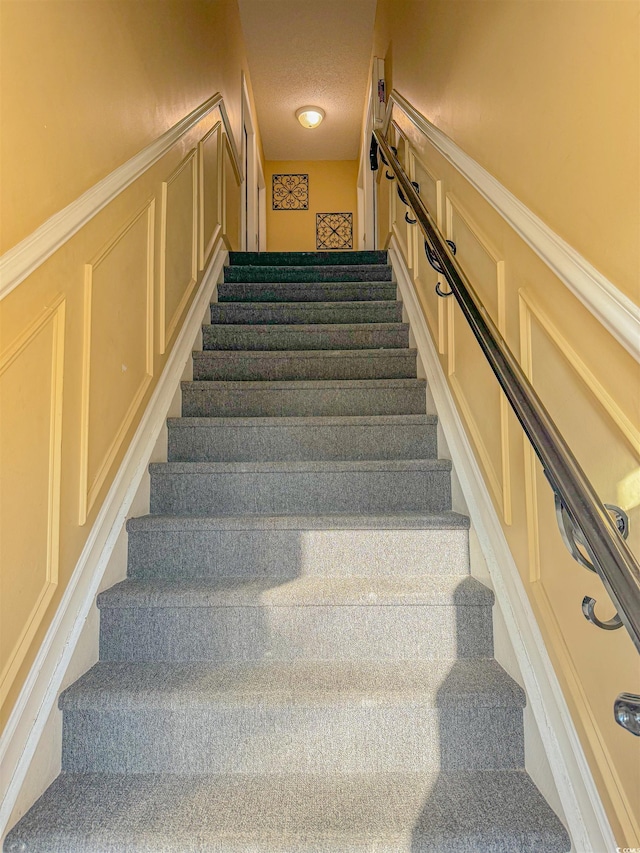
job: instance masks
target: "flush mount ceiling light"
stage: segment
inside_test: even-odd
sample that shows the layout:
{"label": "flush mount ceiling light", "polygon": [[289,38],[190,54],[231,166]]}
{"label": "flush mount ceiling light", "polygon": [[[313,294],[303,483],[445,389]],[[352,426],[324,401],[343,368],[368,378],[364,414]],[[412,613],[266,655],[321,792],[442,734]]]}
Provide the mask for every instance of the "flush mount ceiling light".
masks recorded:
{"label": "flush mount ceiling light", "polygon": [[311,129],[317,127],[322,121],[325,116],[325,112],[321,108],[314,106],[306,106],[299,108],[296,112],[296,116],[301,125],[306,128]]}

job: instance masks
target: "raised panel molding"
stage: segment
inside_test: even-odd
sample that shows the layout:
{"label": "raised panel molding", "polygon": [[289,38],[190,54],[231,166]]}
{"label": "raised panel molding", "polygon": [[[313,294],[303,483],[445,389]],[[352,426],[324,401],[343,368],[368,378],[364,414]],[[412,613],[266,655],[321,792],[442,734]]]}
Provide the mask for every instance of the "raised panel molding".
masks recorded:
{"label": "raised panel molding", "polygon": [[[197,149],[193,148],[162,185],[162,194],[160,224],[160,296],[159,300],[160,354],[165,352],[196,284],[198,273],[198,231],[197,227],[198,199]],[[188,221],[190,229],[184,234],[179,230],[185,226]],[[175,289],[178,295],[171,307],[170,296],[176,296]],[[179,196],[186,192],[186,199]]]}
{"label": "raised panel molding", "polygon": [[[19,807],[24,811],[42,793],[59,769],[60,750],[55,756],[51,751],[47,733],[53,717],[59,722],[58,697],[63,688],[81,674],[77,669],[75,652],[84,642],[88,616],[95,605],[95,597],[104,579],[104,574],[118,544],[155,447],[168,415],[186,365],[190,361],[194,338],[200,328],[227,257],[222,245],[218,242],[159,377],[107,493],[98,510],[68,582],[60,591],[61,598],[36,654],[35,659],[0,738],[0,837],[6,830],[11,817]],[[51,775],[47,780],[42,775],[43,759]]]}
{"label": "raised panel molding", "polygon": [[[97,257],[85,265],[82,398],[81,407],[79,524],[85,523],[153,377],[153,344],[154,310],[153,305],[155,200],[151,200],[146,206],[136,213]],[[95,400],[103,405],[106,379],[114,380],[113,366],[105,363],[106,353],[96,346],[96,333],[103,339],[108,322],[107,317],[112,321],[113,351],[109,355],[120,361],[124,358],[124,346],[142,344],[138,355],[139,363],[133,365],[122,362],[119,368],[123,375],[132,375],[128,404],[125,398],[119,422],[114,425],[113,433],[104,439],[95,459],[91,442],[97,443],[96,426],[104,428],[101,416],[94,414]],[[107,300],[114,310],[104,312],[95,309],[95,300]],[[128,335],[126,324],[139,323]],[[95,317],[101,325],[94,328]],[[135,316],[136,306],[140,316]]]}
{"label": "raised panel molding", "polygon": [[[603,780],[606,791],[613,804],[617,816],[626,831],[624,837],[640,838],[640,827],[634,815],[634,807],[627,796],[610,752],[600,735],[601,728],[593,712],[589,698],[583,687],[582,681],[574,663],[559,622],[542,583],[536,582],[531,587],[540,618],[552,641],[554,654],[562,671],[569,691],[573,699],[574,712],[581,722],[584,733],[592,750]],[[623,851],[621,847],[611,849]]]}
{"label": "raised panel molding", "polygon": [[65,329],[65,300],[61,295],[43,312],[5,352],[0,358],[0,382],[12,369],[19,369],[21,358],[41,341],[41,335],[50,328],[50,344],[38,358],[49,378],[50,386],[50,399],[42,399],[43,406],[42,417],[48,416],[48,466],[44,499],[46,507],[46,545],[40,564],[44,567],[42,584],[33,597],[32,605],[21,629],[14,641],[0,674],[0,705],[3,703],[23,661],[58,584],[60,520],[61,452]]}
{"label": "raised panel molding", "polygon": [[[536,321],[539,327],[555,345],[559,354],[566,360],[604,410],[636,454],[640,454],[640,431],[615,401],[535,299],[526,289],[519,289],[520,347],[521,365],[529,381],[533,383],[533,359],[532,320]],[[525,491],[529,547],[530,581],[534,583],[540,580],[540,553],[538,507],[538,471],[535,454],[529,442],[524,442],[525,464]]]}
{"label": "raised panel molding", "polygon": [[[211,254],[222,225],[222,169],[221,122],[217,122],[198,143],[199,181],[199,268],[202,270]],[[215,170],[215,176],[210,178],[211,169]],[[210,225],[209,220],[212,213],[214,222]]]}
{"label": "raised panel molding", "polygon": [[[452,298],[447,300],[447,354],[448,376],[452,390],[462,412],[475,445],[491,489],[500,509],[505,524],[512,524],[511,478],[509,447],[509,407],[505,395],[499,390],[500,456],[499,465],[492,457],[470,403],[456,373],[456,301]],[[447,238],[455,241],[455,226],[457,221],[466,229],[495,271],[495,282],[496,324],[501,334],[505,337],[506,311],[505,263],[461,204],[452,194],[447,193],[445,203]],[[478,359],[483,358],[478,347]]]}
{"label": "raised panel molding", "polygon": [[[239,193],[239,189],[241,182],[241,177],[237,170],[232,154],[231,144],[227,134],[223,132],[223,163],[222,167],[223,183],[222,197],[223,213],[223,233],[227,247],[231,250],[238,248],[240,223],[239,208],[238,204],[229,206],[228,200],[231,192],[235,195]],[[229,209],[233,214],[233,220],[229,216]],[[234,241],[230,238],[234,235]]]}

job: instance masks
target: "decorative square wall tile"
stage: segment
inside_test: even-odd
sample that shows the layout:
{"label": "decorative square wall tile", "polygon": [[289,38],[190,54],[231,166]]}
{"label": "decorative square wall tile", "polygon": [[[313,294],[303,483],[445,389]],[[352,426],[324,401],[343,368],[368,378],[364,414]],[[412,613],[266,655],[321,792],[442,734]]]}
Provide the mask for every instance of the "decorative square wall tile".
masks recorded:
{"label": "decorative square wall tile", "polygon": [[309,204],[309,174],[273,174],[272,179],[272,210],[308,210]]}
{"label": "decorative square wall tile", "polygon": [[327,249],[353,249],[353,213],[316,213],[316,246],[318,250]]}

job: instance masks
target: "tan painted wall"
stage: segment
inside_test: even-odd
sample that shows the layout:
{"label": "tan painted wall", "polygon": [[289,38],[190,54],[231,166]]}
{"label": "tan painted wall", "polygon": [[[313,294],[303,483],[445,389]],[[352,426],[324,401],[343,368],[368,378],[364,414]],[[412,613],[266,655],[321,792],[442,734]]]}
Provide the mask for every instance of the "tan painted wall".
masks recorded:
{"label": "tan painted wall", "polygon": [[374,55],[385,57],[389,82],[428,119],[438,126],[637,303],[640,299],[640,10],[639,0],[428,0],[379,0]]}
{"label": "tan painted wall", "polygon": [[[392,10],[396,21],[378,21],[376,51],[387,58],[388,81],[625,291],[637,299],[638,273],[638,3],[412,2],[381,2],[381,13]],[[550,489],[454,301],[435,296],[436,275],[426,262],[421,242],[403,219],[405,209],[382,177],[379,209],[381,241],[393,230],[401,244],[452,391],[537,618],[620,847],[640,847],[640,757],[637,740],[614,723],[612,708],[617,693],[638,688],[638,657],[625,630],[603,633],[584,621],[579,604],[586,594],[596,598],[601,619],[614,613],[601,581],[571,560],[558,534]],[[640,555],[640,434],[638,365],[483,199],[397,110],[391,130],[403,159],[447,237],[456,241],[460,262],[603,500],[623,506],[631,518],[630,546]]]}
{"label": "tan painted wall", "polygon": [[0,174],[3,180],[0,207],[0,252],[5,251],[149,143],[218,90],[224,96],[236,140],[241,140],[240,71],[246,67],[236,0],[134,0],[0,0]]}
{"label": "tan painted wall", "polygon": [[[162,158],[114,200],[0,303],[1,495],[0,695],[4,725],[63,595],[106,494],[163,369],[218,238],[237,249],[240,193],[218,109],[201,120]],[[4,246],[12,245],[219,90],[223,92],[236,140],[240,141],[241,71],[245,67],[236,2],[59,2],[2,2],[2,198]]]}
{"label": "tan painted wall", "polygon": [[[353,216],[353,247],[357,248],[357,187],[358,161],[265,161],[265,179],[267,190],[267,251],[316,251],[316,214],[323,212],[351,212]],[[273,210],[272,199],[272,174],[309,174],[309,209],[296,211]]]}

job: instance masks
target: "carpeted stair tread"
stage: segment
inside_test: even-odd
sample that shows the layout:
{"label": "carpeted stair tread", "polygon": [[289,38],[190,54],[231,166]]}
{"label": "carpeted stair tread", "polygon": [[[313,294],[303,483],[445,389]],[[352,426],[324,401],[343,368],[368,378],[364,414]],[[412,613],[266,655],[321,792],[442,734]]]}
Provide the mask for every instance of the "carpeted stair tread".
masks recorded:
{"label": "carpeted stair tread", "polygon": [[[238,390],[284,390],[288,391],[303,390],[321,391],[326,390],[335,390],[344,388],[350,391],[360,389],[374,389],[384,391],[395,389],[412,389],[416,387],[426,388],[426,379],[378,379],[356,380],[311,380],[289,381],[217,382],[182,382],[183,386],[202,386],[205,390],[212,386],[221,386]],[[424,414],[420,412],[406,414]]]}
{"label": "carpeted stair tread", "polygon": [[284,460],[268,462],[186,462],[154,463],[149,466],[152,488],[151,513],[195,515],[261,513],[283,514],[318,513],[377,513],[405,511],[439,512],[451,509],[450,460],[428,458],[413,460],[404,459],[362,460]]}
{"label": "carpeted stair tread", "polygon": [[297,265],[228,266],[224,268],[224,281],[230,283],[254,283],[275,282],[279,283],[292,282],[296,283],[333,281],[342,283],[346,282],[391,281],[393,276],[391,265],[377,264],[366,264],[324,265]]}
{"label": "carpeted stair tread", "polygon": [[254,282],[220,283],[217,288],[218,301],[223,303],[238,302],[288,303],[293,302],[349,302],[354,301],[367,303],[371,301],[394,300],[397,294],[396,282],[388,281],[347,282],[317,281],[298,282],[292,281],[276,282]]}
{"label": "carpeted stair tread", "polygon": [[357,358],[379,359],[393,357],[404,358],[409,354],[415,357],[417,352],[414,348],[403,347],[381,347],[373,349],[343,350],[339,349],[316,350],[312,349],[286,350],[206,350],[193,352],[195,361],[206,361],[210,359],[234,359],[239,358],[270,359],[274,360],[283,359],[294,359],[299,360],[319,358],[328,359]]}
{"label": "carpeted stair tread", "polygon": [[168,420],[168,461],[222,461],[265,460],[396,459],[433,458],[437,456],[437,418],[417,420],[412,415],[391,416],[309,418],[300,417],[242,418],[174,418]]}
{"label": "carpeted stair tread", "polygon": [[434,459],[342,460],[304,460],[221,462],[159,462],[148,465],[151,475],[166,474],[242,474],[333,473],[391,472],[440,471],[451,471],[451,461],[445,458]]}
{"label": "carpeted stair tread", "polygon": [[453,512],[431,514],[341,515],[284,515],[201,516],[151,515],[129,520],[129,576],[143,578],[252,577],[351,576],[422,576],[426,574],[469,575],[468,518]]}
{"label": "carpeted stair tread", "polygon": [[61,695],[58,706],[62,709],[141,710],[151,706],[169,708],[198,707],[212,703],[233,705],[247,702],[260,705],[291,703],[298,704],[339,704],[343,703],[390,704],[409,702],[439,708],[463,704],[465,708],[509,706],[525,707],[525,693],[494,660],[490,659],[453,660],[374,662],[293,661],[232,664],[216,664],[205,662],[170,663],[147,663],[99,662]]}
{"label": "carpeted stair tread", "polygon": [[368,300],[370,301],[310,302],[211,302],[210,311],[211,323],[245,324],[250,323],[291,324],[301,324],[312,323],[316,324],[384,322],[402,322],[402,303],[395,300]]}
{"label": "carpeted stair tread", "polygon": [[98,595],[98,608],[179,607],[253,607],[257,608],[292,607],[364,607],[405,606],[438,607],[447,606],[492,607],[495,598],[491,590],[470,576],[427,575],[403,577],[313,577],[252,579],[248,578],[236,578],[172,580],[158,579],[151,581],[128,578]]}
{"label": "carpeted stair tread", "polygon": [[242,417],[288,416],[355,416],[420,414],[425,411],[426,381],[419,379],[342,379],[336,380],[236,381],[195,381],[182,383],[183,417],[221,416]]}
{"label": "carpeted stair tread", "polygon": [[302,266],[365,264],[388,264],[388,255],[385,250],[343,251],[335,250],[320,252],[242,252],[230,251],[229,256],[229,265],[234,266],[283,266],[287,265]]}
{"label": "carpeted stair tread", "polygon": [[543,853],[566,853],[571,846],[565,829],[522,770],[410,774],[209,776],[61,774],[10,835],[5,845],[5,853],[33,850],[39,853],[223,853]]}
{"label": "carpeted stair tread", "polygon": [[395,427],[407,425],[434,425],[438,423],[437,415],[417,414],[408,415],[326,416],[312,416],[288,417],[284,416],[248,417],[197,417],[187,418],[176,417],[167,419],[167,424],[174,428],[196,429],[214,426],[225,427],[252,427],[257,428],[270,427],[277,428],[285,426],[315,427],[330,426],[364,426],[373,425]]}
{"label": "carpeted stair tread", "polygon": [[127,521],[127,532],[155,530],[203,530],[207,529],[226,530],[367,530],[389,529],[393,530],[458,529],[468,530],[470,524],[468,516],[451,511],[439,513],[427,513],[365,514],[280,515],[262,514],[231,516],[196,516],[150,515],[131,518]]}
{"label": "carpeted stair tread", "polygon": [[193,377],[196,381],[201,380],[253,381],[357,379],[398,378],[415,378],[417,369],[416,350],[401,346],[390,348],[385,346],[377,349],[301,349],[295,350],[273,349],[209,349],[193,354]]}
{"label": "carpeted stair tread", "polygon": [[349,350],[389,348],[409,348],[409,326],[403,323],[335,323],[331,324],[294,324],[290,325],[248,324],[216,324],[204,325],[202,329],[204,351],[217,350],[233,351],[304,350]]}

